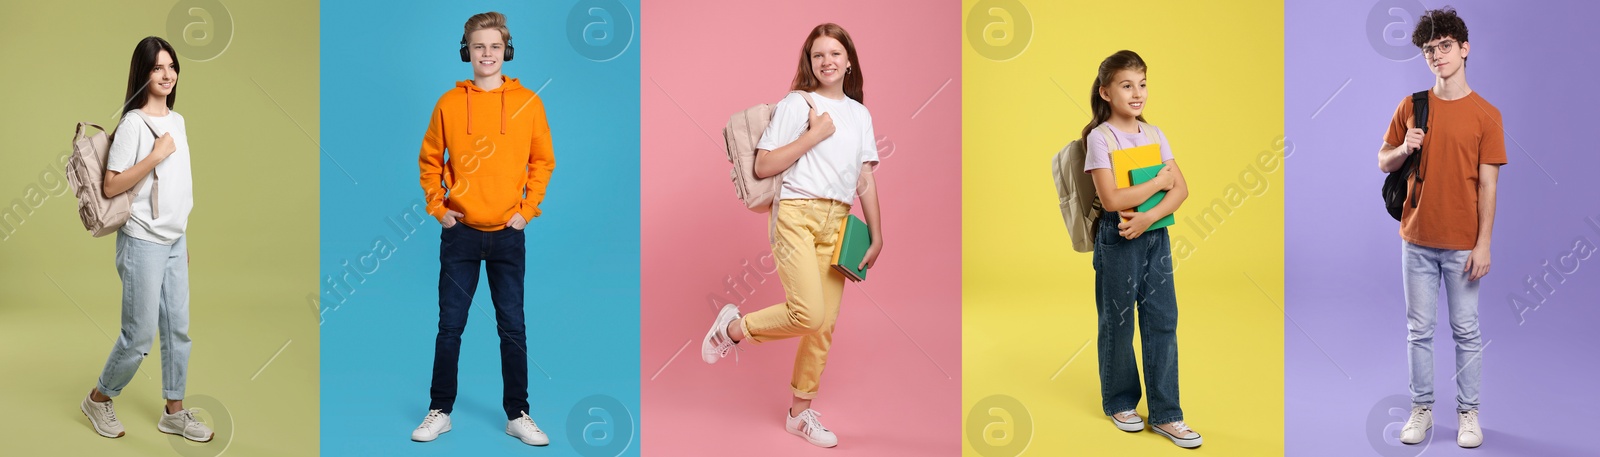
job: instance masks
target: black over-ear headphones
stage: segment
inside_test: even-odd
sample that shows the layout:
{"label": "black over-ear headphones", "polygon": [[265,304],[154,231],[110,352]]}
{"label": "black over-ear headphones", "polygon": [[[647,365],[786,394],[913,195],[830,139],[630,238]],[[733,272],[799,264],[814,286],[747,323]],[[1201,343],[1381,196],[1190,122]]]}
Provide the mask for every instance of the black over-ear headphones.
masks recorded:
{"label": "black over-ear headphones", "polygon": [[[464,35],[460,43],[460,49],[459,51],[462,62],[470,62],[472,61],[469,50],[468,40],[466,35]],[[512,61],[514,54],[514,48],[512,45],[510,40],[506,40],[504,56],[504,61]]]}

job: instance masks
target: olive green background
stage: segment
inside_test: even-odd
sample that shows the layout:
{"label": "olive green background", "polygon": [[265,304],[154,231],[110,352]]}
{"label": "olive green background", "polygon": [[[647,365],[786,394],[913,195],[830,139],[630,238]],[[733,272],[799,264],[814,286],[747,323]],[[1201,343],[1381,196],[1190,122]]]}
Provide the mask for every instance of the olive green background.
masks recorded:
{"label": "olive green background", "polygon": [[[316,1],[226,2],[185,0],[118,2],[6,2],[0,9],[2,117],[0,131],[0,341],[0,402],[6,406],[0,428],[9,431],[0,451],[3,455],[316,455],[319,431],[317,276],[318,230],[318,7]],[[128,434],[115,440],[98,436],[77,407],[94,384],[120,328],[120,282],[114,266],[115,235],[93,239],[81,226],[62,171],[76,121],[89,121],[114,128],[135,43],[149,35],[163,36],[178,49],[181,70],[175,109],[187,119],[196,202],[189,223],[192,351],[185,406],[205,408],[202,415],[218,432],[213,442],[195,446],[155,430],[162,402],[159,348],[155,347],[115,404]],[[203,21],[213,24],[209,43],[202,23],[183,33],[183,25]]]}

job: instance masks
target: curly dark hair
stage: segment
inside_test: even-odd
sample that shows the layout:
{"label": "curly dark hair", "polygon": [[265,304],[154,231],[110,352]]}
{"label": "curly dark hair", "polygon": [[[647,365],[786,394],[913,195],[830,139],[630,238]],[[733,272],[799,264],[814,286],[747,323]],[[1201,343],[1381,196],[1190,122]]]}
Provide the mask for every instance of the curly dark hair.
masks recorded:
{"label": "curly dark hair", "polygon": [[1465,23],[1451,6],[1446,6],[1440,9],[1428,10],[1420,17],[1412,35],[1412,43],[1420,49],[1427,43],[1436,39],[1453,38],[1459,43],[1468,43],[1468,29]]}

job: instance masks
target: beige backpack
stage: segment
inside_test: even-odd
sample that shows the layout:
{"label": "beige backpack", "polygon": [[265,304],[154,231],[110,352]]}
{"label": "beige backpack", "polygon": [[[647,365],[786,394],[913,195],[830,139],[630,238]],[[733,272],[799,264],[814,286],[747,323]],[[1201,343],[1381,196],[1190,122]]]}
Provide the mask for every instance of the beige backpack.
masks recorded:
{"label": "beige backpack", "polygon": [[[78,211],[84,227],[96,238],[118,231],[126,222],[131,215],[131,202],[137,191],[138,185],[128,191],[109,198],[104,195],[103,187],[110,144],[110,140],[102,126],[88,122],[79,122],[76,127],[72,153],[66,165],[65,172],[70,188],[79,200]],[[157,201],[159,181],[153,169],[150,176],[153,181],[150,203],[153,218],[159,215]],[[158,137],[148,117],[138,110],[129,111],[139,116],[147,128]],[[92,127],[100,131],[87,136],[85,127]]]}
{"label": "beige backpack", "polygon": [[[731,166],[730,177],[735,186],[736,195],[749,210],[760,213],[770,211],[776,207],[785,172],[764,178],[757,178],[754,173],[758,143],[772,119],[776,104],[760,104],[744,110],[731,116],[723,131],[725,138],[726,153]],[[792,91],[802,95],[809,107],[815,108],[815,104],[808,93],[801,91]]]}
{"label": "beige backpack", "polygon": [[[1097,203],[1097,196],[1092,177],[1084,172],[1087,151],[1084,138],[1073,141],[1053,157],[1052,170],[1057,191],[1059,208],[1067,226],[1074,250],[1081,253],[1093,252],[1099,218],[1104,211]],[[1108,129],[1095,129],[1106,136],[1106,144],[1112,148],[1116,148],[1117,142]]]}

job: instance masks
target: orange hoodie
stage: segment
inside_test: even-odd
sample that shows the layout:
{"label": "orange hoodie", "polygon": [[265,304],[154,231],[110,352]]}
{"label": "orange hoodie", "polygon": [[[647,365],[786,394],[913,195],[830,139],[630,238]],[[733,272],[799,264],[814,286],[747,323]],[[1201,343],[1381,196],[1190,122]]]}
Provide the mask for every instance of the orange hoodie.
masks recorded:
{"label": "orange hoodie", "polygon": [[420,156],[421,184],[425,194],[428,213],[439,219],[449,209],[465,214],[457,220],[481,231],[499,231],[518,212],[529,222],[541,213],[539,207],[555,165],[549,129],[542,101],[534,92],[523,87],[517,79],[502,76],[504,83],[498,88],[486,91],[476,86],[472,80],[458,81],[455,88],[441,96],[434,109],[422,143]]}

